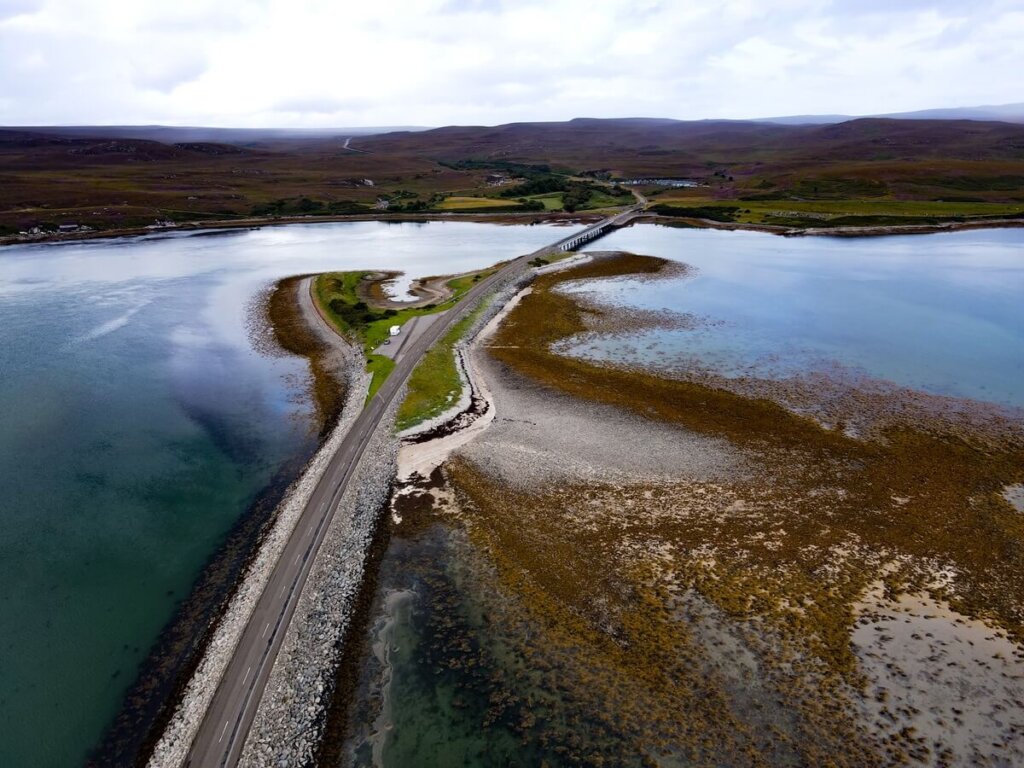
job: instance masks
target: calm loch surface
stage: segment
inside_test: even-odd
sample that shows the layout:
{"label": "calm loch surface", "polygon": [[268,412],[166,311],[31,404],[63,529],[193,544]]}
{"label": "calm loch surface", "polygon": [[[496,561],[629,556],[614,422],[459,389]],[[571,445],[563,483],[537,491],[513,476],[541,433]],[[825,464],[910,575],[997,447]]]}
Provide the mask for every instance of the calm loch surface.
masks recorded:
{"label": "calm loch surface", "polygon": [[273,479],[290,479],[315,448],[314,410],[304,398],[308,377],[305,361],[291,356],[268,356],[255,350],[247,326],[247,304],[280,277],[310,272],[365,268],[406,269],[413,277],[471,270],[533,250],[565,233],[554,228],[463,223],[404,223],[362,222],[89,242],[8,247],[0,250],[0,651],[0,764],[7,766],[67,766],[81,763],[109,724],[153,643],[229,530]]}

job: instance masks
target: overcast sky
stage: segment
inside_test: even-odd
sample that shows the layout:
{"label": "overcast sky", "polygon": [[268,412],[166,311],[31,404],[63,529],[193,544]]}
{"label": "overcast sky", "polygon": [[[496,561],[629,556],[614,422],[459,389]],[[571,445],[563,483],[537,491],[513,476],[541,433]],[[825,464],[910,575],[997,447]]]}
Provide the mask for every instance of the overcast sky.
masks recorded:
{"label": "overcast sky", "polygon": [[521,120],[560,120],[580,116],[609,117],[738,118],[814,113],[860,114],[1024,101],[1024,0],[925,2],[918,0],[631,0],[357,0],[0,0],[0,124],[152,124],[282,127],[490,124]]}

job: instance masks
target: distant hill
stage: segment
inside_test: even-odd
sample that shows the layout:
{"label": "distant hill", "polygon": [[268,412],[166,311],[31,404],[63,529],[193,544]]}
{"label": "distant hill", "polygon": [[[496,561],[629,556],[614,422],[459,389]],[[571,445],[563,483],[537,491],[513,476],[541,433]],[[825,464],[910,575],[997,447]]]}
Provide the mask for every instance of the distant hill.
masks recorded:
{"label": "distant hill", "polygon": [[572,170],[611,170],[621,175],[706,176],[714,167],[780,169],[814,164],[820,169],[841,162],[989,161],[1020,161],[1024,156],[1024,126],[1009,123],[960,120],[921,120],[882,118],[864,118],[822,125],[789,125],[766,122],[582,118],[560,123],[515,123],[491,127],[452,126],[415,133],[399,132],[369,136],[359,141],[360,147],[376,153],[410,155],[451,164],[469,161],[551,165]]}
{"label": "distant hill", "polygon": [[247,145],[285,140],[301,140],[351,137],[398,131],[416,131],[425,129],[410,126],[298,129],[274,128],[262,129],[148,125],[150,126],[56,126],[18,127],[7,130],[79,138],[102,138],[156,141],[171,144],[196,142]]}
{"label": "distant hill", "polygon": [[[952,108],[942,108],[869,116],[895,119],[962,120],[995,121],[1018,123],[1024,123],[1024,102],[1011,104]],[[849,121],[858,118],[848,115],[798,115],[770,118],[762,118],[757,121],[788,125],[827,124]]]}

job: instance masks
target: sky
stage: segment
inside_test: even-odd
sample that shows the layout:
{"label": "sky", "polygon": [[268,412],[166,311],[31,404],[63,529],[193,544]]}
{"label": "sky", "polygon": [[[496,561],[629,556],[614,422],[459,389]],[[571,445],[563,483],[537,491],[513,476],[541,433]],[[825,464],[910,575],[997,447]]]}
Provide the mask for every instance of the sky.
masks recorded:
{"label": "sky", "polygon": [[867,114],[1024,101],[1024,0],[701,0],[249,0],[0,0],[0,125],[120,125],[149,124],[260,127],[432,126],[596,117],[747,118],[802,114]]}

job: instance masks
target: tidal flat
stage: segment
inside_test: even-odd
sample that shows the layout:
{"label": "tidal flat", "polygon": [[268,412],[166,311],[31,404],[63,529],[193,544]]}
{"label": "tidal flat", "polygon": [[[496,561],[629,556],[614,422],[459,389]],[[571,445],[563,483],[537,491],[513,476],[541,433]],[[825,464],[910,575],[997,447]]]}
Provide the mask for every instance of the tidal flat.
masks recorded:
{"label": "tidal flat", "polygon": [[[656,283],[680,277],[679,265],[649,257],[620,254],[537,279],[490,341],[471,350],[493,396],[494,421],[428,478],[417,478],[396,497],[388,549],[383,558],[341,765],[423,765],[1014,765],[1024,757],[1019,713],[1024,705],[1024,519],[1011,501],[1024,476],[1024,423],[1012,405],[927,392],[928,407],[893,407],[922,394],[898,380],[880,397],[849,397],[868,429],[792,406],[764,376],[761,390],[716,386],[717,381],[564,352],[580,339],[623,338],[658,327],[658,318],[640,309],[589,301],[583,294],[611,279]],[[667,316],[669,328],[685,332],[686,322]]]}

